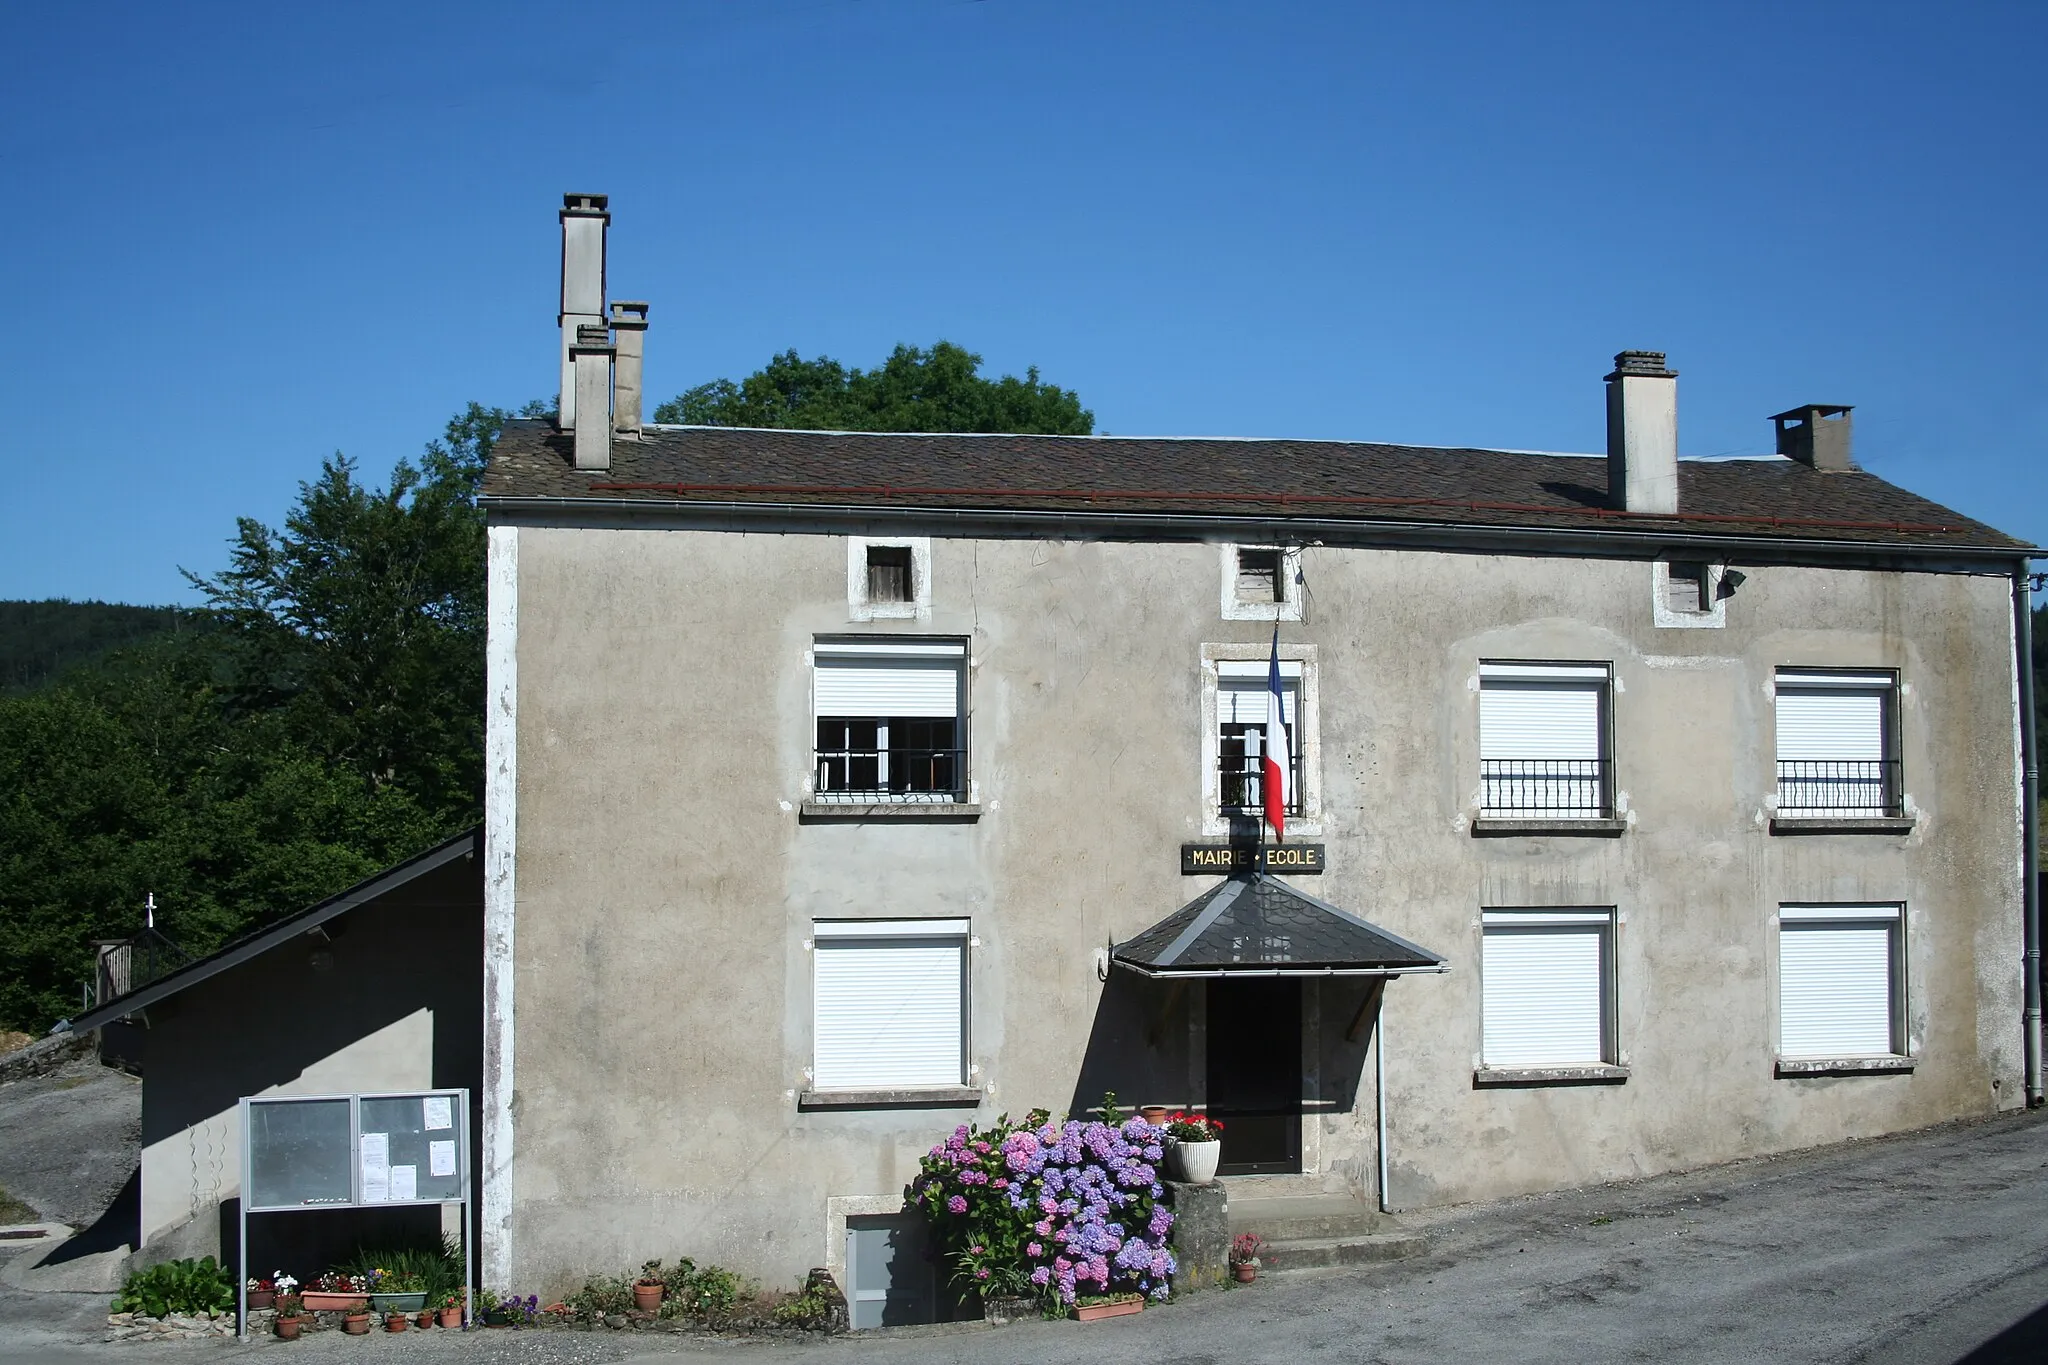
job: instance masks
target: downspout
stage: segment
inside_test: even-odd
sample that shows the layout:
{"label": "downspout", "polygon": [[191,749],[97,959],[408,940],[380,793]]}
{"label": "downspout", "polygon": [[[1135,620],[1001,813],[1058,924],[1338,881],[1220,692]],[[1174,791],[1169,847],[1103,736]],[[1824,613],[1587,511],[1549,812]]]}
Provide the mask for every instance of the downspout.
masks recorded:
{"label": "downspout", "polygon": [[2022,767],[2022,815],[2024,1063],[2026,1103],[2030,1109],[2043,1105],[2042,1048],[2043,1041],[2038,823],[2039,777],[2032,650],[2030,562],[2021,558],[2014,572],[2013,593],[2020,715],[2019,721]]}
{"label": "downspout", "polygon": [[1380,988],[1380,996],[1374,1033],[1375,1080],[1379,1207],[1382,1213],[1393,1213],[1389,1187],[1388,1128],[1386,1094],[1386,1076],[1384,1059],[1386,1024],[1385,1009],[1387,984],[1383,981]]}

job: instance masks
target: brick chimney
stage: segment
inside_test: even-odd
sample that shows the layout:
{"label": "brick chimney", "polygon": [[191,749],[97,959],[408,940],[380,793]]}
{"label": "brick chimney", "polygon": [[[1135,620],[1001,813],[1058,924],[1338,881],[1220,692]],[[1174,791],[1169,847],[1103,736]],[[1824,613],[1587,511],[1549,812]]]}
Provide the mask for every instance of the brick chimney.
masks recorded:
{"label": "brick chimney", "polygon": [[574,428],[574,466],[579,470],[603,471],[611,469],[611,406],[614,351],[607,327],[601,322],[582,324],[570,349],[574,380],[572,390],[580,416]]}
{"label": "brick chimney", "polygon": [[642,429],[644,337],[650,305],[643,301],[615,301],[610,304],[610,321],[616,352],[614,371],[613,422],[615,433],[625,439],[639,440]]}
{"label": "brick chimney", "polygon": [[[564,431],[576,428],[579,383],[572,351],[578,344],[581,330],[590,325],[605,327],[606,237],[609,221],[608,196],[596,194],[566,194],[559,215],[562,233],[561,295],[558,322],[561,333],[561,383],[559,397],[559,425]],[[609,400],[602,410],[609,414]]]}
{"label": "brick chimney", "polygon": [[1632,512],[1670,514],[1678,511],[1676,419],[1676,372],[1667,368],[1665,352],[1625,351],[1615,355],[1614,371],[1607,376],[1608,491],[1613,506]]}
{"label": "brick chimney", "polygon": [[1777,453],[1822,472],[1842,472],[1857,469],[1852,452],[1852,406],[1808,404],[1774,415]]}

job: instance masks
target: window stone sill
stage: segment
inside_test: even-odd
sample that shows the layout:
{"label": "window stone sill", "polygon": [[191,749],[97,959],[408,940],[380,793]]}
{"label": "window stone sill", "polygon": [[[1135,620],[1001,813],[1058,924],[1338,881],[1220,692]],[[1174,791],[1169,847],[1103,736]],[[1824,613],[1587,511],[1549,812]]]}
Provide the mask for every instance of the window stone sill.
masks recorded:
{"label": "window stone sill", "polygon": [[1482,816],[1473,821],[1470,832],[1474,838],[1527,836],[1612,838],[1621,836],[1627,829],[1627,820],[1619,818],[1541,819],[1486,817]]}
{"label": "window stone sill", "polygon": [[1916,1067],[1916,1058],[1901,1056],[1820,1059],[1776,1059],[1776,1075],[1780,1078],[1912,1073]]}
{"label": "window stone sill", "polygon": [[903,1089],[800,1091],[798,1099],[799,1110],[926,1109],[949,1108],[978,1108],[983,1098],[980,1088],[955,1086]]}
{"label": "window stone sill", "polygon": [[1843,834],[1910,834],[1916,826],[1916,817],[1810,818],[1774,816],[1769,823],[1772,835]]}
{"label": "window stone sill", "polygon": [[1524,1068],[1478,1068],[1473,1074],[1474,1089],[1611,1084],[1623,1084],[1629,1079],[1631,1073],[1628,1067],[1603,1064]]}
{"label": "window stone sill", "polygon": [[803,822],[849,822],[881,820],[958,823],[978,820],[983,812],[979,803],[928,803],[894,802],[858,803],[822,802],[806,800],[799,806],[799,819]]}

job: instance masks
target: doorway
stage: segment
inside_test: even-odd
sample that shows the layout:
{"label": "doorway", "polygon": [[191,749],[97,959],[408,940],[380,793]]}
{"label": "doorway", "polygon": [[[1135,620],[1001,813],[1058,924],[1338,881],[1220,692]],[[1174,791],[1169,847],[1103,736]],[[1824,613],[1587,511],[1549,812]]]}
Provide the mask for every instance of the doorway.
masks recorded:
{"label": "doorway", "polygon": [[1235,980],[1226,977],[1208,982],[1207,1023],[1207,1109],[1222,1125],[1219,1175],[1298,1174],[1301,1166],[1302,990],[1297,978],[1264,977]]}

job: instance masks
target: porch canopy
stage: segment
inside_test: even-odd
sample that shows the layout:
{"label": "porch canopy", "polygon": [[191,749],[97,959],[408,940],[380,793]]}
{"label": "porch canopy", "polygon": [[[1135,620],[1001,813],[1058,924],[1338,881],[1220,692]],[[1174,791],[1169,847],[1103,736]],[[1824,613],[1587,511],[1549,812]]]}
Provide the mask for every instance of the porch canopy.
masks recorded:
{"label": "porch canopy", "polygon": [[1445,958],[1262,872],[1230,877],[1133,938],[1111,948],[1112,964],[1148,977],[1327,976],[1386,976],[1447,970]]}

